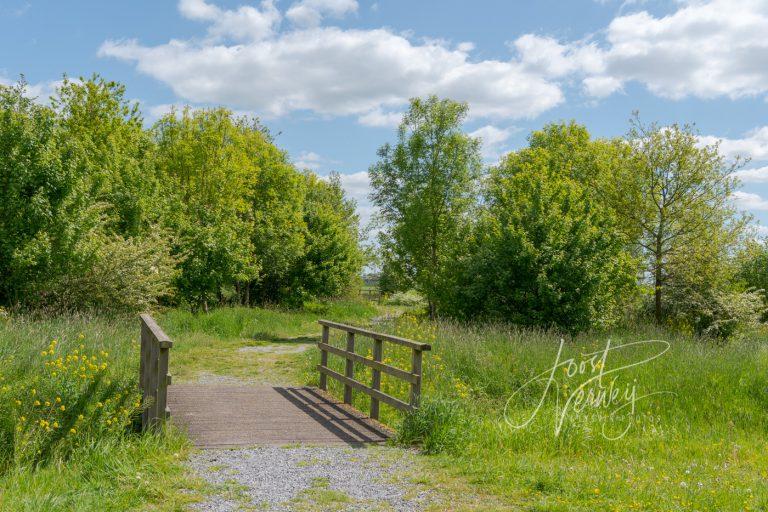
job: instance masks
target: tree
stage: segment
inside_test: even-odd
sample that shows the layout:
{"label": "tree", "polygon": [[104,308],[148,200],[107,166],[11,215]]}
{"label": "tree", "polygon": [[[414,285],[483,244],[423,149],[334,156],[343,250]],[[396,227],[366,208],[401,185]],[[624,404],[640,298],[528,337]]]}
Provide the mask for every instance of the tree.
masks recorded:
{"label": "tree", "polygon": [[466,104],[432,96],[426,99],[412,99],[398,131],[398,143],[393,147],[387,143],[378,150],[379,162],[368,169],[373,189],[371,198],[380,211],[380,218],[383,224],[381,244],[389,259],[397,263],[406,277],[427,299],[430,317],[436,316],[436,302],[448,261],[446,249],[457,242],[459,232],[475,202],[476,184],[480,171],[479,141],[468,136],[460,130],[468,111]]}
{"label": "tree", "polygon": [[575,332],[609,324],[617,320],[624,302],[635,286],[636,265],[625,248],[627,242],[617,225],[615,213],[596,197],[595,189],[585,184],[600,181],[598,159],[605,149],[604,141],[592,141],[584,128],[572,125],[549,125],[529,138],[530,146],[506,156],[496,168],[492,169],[487,184],[483,211],[468,240],[469,251],[457,257],[453,269],[454,293],[447,298],[444,309],[457,316],[468,318],[481,317],[500,319],[527,326],[554,327]]}
{"label": "tree", "polygon": [[212,300],[219,301],[225,287],[234,287],[235,283],[248,281],[258,276],[259,266],[251,240],[254,226],[248,197],[258,177],[258,169],[247,148],[262,137],[259,131],[242,120],[235,120],[229,110],[218,108],[206,110],[171,112],[156,123],[154,130],[158,146],[158,166],[167,187],[169,205],[165,220],[168,227],[177,234],[174,253],[180,258],[179,289],[183,297],[190,299],[196,307],[207,309]]}
{"label": "tree", "polygon": [[329,297],[338,296],[349,292],[353,284],[359,284],[363,258],[359,243],[359,223],[355,202],[345,198],[338,175],[333,173],[327,182],[308,172],[304,177],[307,185],[307,194],[304,206],[304,220],[306,227],[306,250],[298,260],[293,273],[293,289],[300,292],[304,297]]}
{"label": "tree", "polygon": [[683,289],[715,288],[725,280],[721,270],[725,267],[722,263],[743,232],[747,219],[738,215],[732,200],[737,181],[733,174],[740,162],[728,166],[716,146],[702,146],[690,125],[661,127],[656,124],[643,125],[635,115],[627,139],[630,154],[625,165],[617,167],[616,188],[607,197],[636,236],[634,240],[653,288],[654,298],[653,312],[656,322],[661,323],[665,316],[665,295],[675,287],[677,296],[684,296]]}

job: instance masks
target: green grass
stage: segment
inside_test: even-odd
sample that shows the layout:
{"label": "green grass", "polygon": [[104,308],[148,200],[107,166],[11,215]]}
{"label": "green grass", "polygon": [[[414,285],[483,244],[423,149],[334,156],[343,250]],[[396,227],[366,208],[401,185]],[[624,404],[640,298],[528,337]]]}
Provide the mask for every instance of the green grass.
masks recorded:
{"label": "green grass", "polygon": [[[155,510],[181,510],[183,504],[194,500],[200,486],[185,473],[183,462],[190,447],[186,438],[171,430],[159,435],[139,435],[132,430],[136,412],[138,361],[138,321],[134,318],[61,317],[44,319],[15,315],[0,326],[0,385],[0,510],[16,511]],[[86,353],[88,362],[68,363],[76,350],[79,357]]]}
{"label": "green grass", "polygon": [[[618,417],[622,421],[632,421],[629,431],[619,439],[610,440],[602,435],[603,424],[609,426],[608,436],[619,432],[627,423],[605,423],[612,408],[591,407],[566,415],[561,431],[555,436],[556,393],[562,405],[575,388],[600,371],[587,366],[584,372],[569,376],[557,368],[555,389],[551,389],[530,425],[515,430],[504,419],[506,401],[528,381],[554,365],[560,339],[552,333],[519,330],[503,326],[464,326],[448,322],[436,324],[406,316],[380,329],[432,343],[433,351],[426,357],[424,370],[425,388],[421,412],[406,418],[383,405],[383,421],[398,427],[401,442],[416,441],[435,456],[429,459],[435,469],[470,480],[474,487],[501,497],[509,508],[525,510],[768,510],[768,347],[762,334],[724,346],[674,335],[652,328],[581,336],[566,343],[560,361],[603,349],[609,338],[613,345],[656,338],[670,342],[670,350],[653,361],[617,373],[616,386],[636,385],[637,393],[672,392],[637,401],[634,413]],[[533,415],[544,392],[544,382],[524,389],[509,406],[509,418],[518,424]],[[610,353],[604,368],[615,368],[651,356],[656,349],[645,345]],[[408,369],[409,353],[385,344],[385,353],[394,365]],[[405,399],[407,386],[388,381],[384,389]],[[369,399],[356,392],[355,406],[367,411]],[[356,366],[356,377],[365,382],[371,376],[366,368]],[[305,355],[306,377],[311,379],[312,354]],[[331,358],[339,371],[342,362]],[[364,353],[370,345],[360,341]]]}
{"label": "green grass", "polygon": [[[271,384],[296,384],[303,381],[302,353],[281,353],[299,344],[317,343],[322,328],[316,323],[321,317],[364,325],[377,313],[377,309],[371,305],[353,301],[337,301],[324,304],[313,303],[300,310],[289,310],[274,308],[226,308],[216,309],[207,314],[176,310],[170,310],[158,316],[158,322],[174,341],[171,366],[174,379],[181,381],[193,381],[211,374],[218,376]],[[248,351],[249,347],[276,347],[275,353]]]}

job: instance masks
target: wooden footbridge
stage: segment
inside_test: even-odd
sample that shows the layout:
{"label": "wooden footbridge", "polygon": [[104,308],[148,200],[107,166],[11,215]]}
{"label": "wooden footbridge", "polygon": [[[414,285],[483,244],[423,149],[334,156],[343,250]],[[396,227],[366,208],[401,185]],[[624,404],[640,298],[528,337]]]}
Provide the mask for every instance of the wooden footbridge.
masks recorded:
{"label": "wooden footbridge", "polygon": [[[341,444],[354,445],[385,442],[393,433],[378,421],[380,402],[405,411],[411,411],[418,407],[421,390],[421,367],[423,352],[431,349],[429,345],[352,326],[321,320],[322,337],[318,345],[321,355],[318,370],[320,374],[320,387],[281,387],[236,385],[178,384],[170,386],[169,359],[172,342],[149,315],[141,315],[141,350],[140,383],[145,407],[142,419],[143,429],[156,429],[172,416],[175,424],[186,430],[194,443],[200,448],[223,448],[259,445],[312,444]],[[409,371],[383,363],[383,350],[385,341],[412,349],[412,364]],[[410,383],[410,401],[406,402],[380,391],[382,372]],[[351,406],[353,389],[367,394],[371,401],[371,418]],[[373,357],[369,358],[355,352],[356,335],[373,339]],[[344,384],[343,401],[337,400],[326,391],[328,376]],[[371,384],[367,385],[355,379],[355,362],[371,368]],[[342,348],[330,344],[330,328],[346,332],[346,346]],[[342,375],[328,367],[329,354],[345,358],[345,371]]]}

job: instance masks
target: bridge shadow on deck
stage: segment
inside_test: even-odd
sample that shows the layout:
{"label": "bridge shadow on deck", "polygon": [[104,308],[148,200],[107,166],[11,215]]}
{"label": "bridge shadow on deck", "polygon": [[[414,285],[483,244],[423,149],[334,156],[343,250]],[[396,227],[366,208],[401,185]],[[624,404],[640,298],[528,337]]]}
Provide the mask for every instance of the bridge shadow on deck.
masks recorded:
{"label": "bridge shadow on deck", "polygon": [[391,436],[391,432],[359,411],[339,402],[329,395],[313,387],[286,387],[185,384],[170,385],[168,401],[173,423],[187,430],[193,442],[200,448],[219,448],[258,445],[281,445],[294,443],[344,445],[357,446],[372,443],[382,443]]}

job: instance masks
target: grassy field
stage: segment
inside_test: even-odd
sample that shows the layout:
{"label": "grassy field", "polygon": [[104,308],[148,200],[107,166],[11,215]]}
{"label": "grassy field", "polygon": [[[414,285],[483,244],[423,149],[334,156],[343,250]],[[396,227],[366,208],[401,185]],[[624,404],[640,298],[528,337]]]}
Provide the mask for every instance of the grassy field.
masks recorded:
{"label": "grassy field", "polygon": [[[206,315],[171,309],[155,316],[175,341],[170,367],[176,381],[228,379],[285,384],[316,382],[318,318],[362,325],[431,343],[434,350],[425,356],[423,405],[419,413],[407,418],[383,405],[383,420],[398,429],[400,443],[418,443],[427,454],[419,479],[447,495],[475,496],[467,510],[767,510],[768,504],[768,346],[760,335],[721,346],[648,328],[580,336],[566,341],[558,358],[559,338],[552,333],[517,330],[506,326],[464,326],[446,322],[432,323],[410,314],[391,317],[404,309],[351,302],[312,305],[301,311],[234,308],[215,310]],[[76,318],[38,319],[13,315],[0,326],[0,472],[0,510],[180,510],[209,491],[186,472],[183,463],[191,448],[184,437],[171,429],[161,436],[139,436],[130,429],[136,413],[137,319]],[[385,344],[386,362],[408,369],[410,351]],[[406,399],[408,387],[384,376],[383,390]],[[367,411],[368,398],[356,392],[355,405]],[[371,376],[367,369],[358,366],[356,376],[364,382]],[[339,397],[342,389],[333,382],[331,390]],[[360,338],[360,352],[372,349]],[[669,343],[634,343],[646,340],[663,340]],[[307,350],[282,352],[282,346]],[[332,356],[331,361],[341,370],[341,360]],[[331,341],[343,345],[342,333]]]}
{"label": "grassy field", "polygon": [[[426,359],[424,403],[418,415],[404,419],[385,406],[384,421],[398,426],[402,443],[420,442],[426,451],[435,453],[432,463],[448,472],[470,480],[476,487],[501,497],[510,509],[559,511],[630,510],[768,510],[768,344],[759,335],[724,346],[677,336],[651,328],[584,336],[565,342],[558,360],[559,338],[551,333],[524,331],[502,326],[463,326],[450,323],[430,323],[408,315],[376,328],[431,343],[434,348]],[[387,345],[385,355],[396,366],[408,368],[409,353]],[[384,389],[402,398],[408,397],[406,387],[385,378]],[[365,411],[369,400],[357,395],[355,404]],[[365,367],[357,367],[357,377],[368,379]],[[305,364],[310,369],[314,354],[305,355]],[[668,342],[640,343],[646,340],[662,340]]]}

